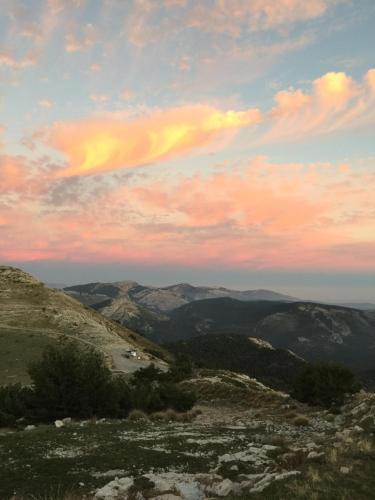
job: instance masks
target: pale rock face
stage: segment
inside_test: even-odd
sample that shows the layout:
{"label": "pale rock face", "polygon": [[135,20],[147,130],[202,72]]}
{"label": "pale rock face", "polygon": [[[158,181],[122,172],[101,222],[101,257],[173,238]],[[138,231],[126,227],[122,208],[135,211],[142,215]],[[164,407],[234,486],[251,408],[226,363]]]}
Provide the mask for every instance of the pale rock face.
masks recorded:
{"label": "pale rock face", "polygon": [[273,346],[269,342],[259,338],[253,337],[249,337],[249,340],[253,343],[262,348],[266,349],[275,350]]}
{"label": "pale rock face", "polygon": [[324,456],[324,452],[310,451],[307,456],[307,460],[311,460],[313,461],[320,458]]}

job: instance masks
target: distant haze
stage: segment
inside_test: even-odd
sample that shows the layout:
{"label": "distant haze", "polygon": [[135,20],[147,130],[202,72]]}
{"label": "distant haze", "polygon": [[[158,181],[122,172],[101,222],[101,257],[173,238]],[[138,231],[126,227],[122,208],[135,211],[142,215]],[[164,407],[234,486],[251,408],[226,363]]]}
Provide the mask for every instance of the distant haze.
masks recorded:
{"label": "distant haze", "polygon": [[375,303],[375,274],[355,273],[331,273],[323,272],[227,269],[194,268],[182,267],[130,266],[110,264],[84,264],[53,262],[14,262],[10,264],[21,268],[33,274],[42,281],[56,285],[60,284],[69,285],[99,281],[103,282],[133,280],[145,285],[162,286],[184,282],[194,285],[221,286],[238,290],[253,289],[266,289],[308,300],[339,302],[368,302]]}

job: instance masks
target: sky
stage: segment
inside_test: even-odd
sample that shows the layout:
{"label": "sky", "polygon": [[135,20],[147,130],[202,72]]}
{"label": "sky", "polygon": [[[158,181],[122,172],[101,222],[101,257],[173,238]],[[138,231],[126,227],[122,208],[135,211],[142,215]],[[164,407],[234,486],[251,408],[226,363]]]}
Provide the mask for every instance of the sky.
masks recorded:
{"label": "sky", "polygon": [[241,289],[268,288],[316,300],[375,301],[375,2],[369,0],[83,0],[0,0],[0,262],[26,269],[45,281],[67,283],[133,279],[145,284],[164,285],[179,282],[228,286]]}

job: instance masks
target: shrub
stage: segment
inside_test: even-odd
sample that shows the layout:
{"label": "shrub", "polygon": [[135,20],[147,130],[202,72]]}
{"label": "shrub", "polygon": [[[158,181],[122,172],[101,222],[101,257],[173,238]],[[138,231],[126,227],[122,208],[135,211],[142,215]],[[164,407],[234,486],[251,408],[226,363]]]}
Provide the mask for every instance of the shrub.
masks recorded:
{"label": "shrub", "polygon": [[151,420],[155,421],[159,421],[164,422],[168,421],[168,416],[166,412],[164,411],[160,411],[158,412],[152,413],[150,416]]}
{"label": "shrub", "polygon": [[147,420],[147,416],[145,412],[141,410],[137,409],[135,409],[131,411],[128,416],[128,419],[134,421],[143,420]]}
{"label": "shrub", "polygon": [[132,400],[132,407],[143,411],[147,413],[151,413],[163,410],[166,408],[165,404],[161,400],[159,388],[158,384],[154,382],[147,381],[142,383],[138,382],[138,383],[132,386],[131,394]]}
{"label": "shrub", "polygon": [[80,348],[75,344],[70,343],[59,347],[49,347],[43,354],[41,360],[32,364],[28,370],[33,382],[35,403],[39,410],[39,417],[49,420],[68,416],[82,418],[97,417],[125,416],[130,408],[130,393],[125,383],[113,377],[111,372],[106,365],[102,354],[90,348]]}
{"label": "shrub", "polygon": [[295,381],[293,388],[292,396],[296,399],[302,402],[314,405],[321,405],[327,407],[337,404],[343,404],[345,394],[357,392],[360,388],[359,384],[356,380],[354,374],[347,368],[338,364],[328,363],[321,363],[307,366],[300,374]]}
{"label": "shrub", "polygon": [[0,388],[0,426],[11,426],[15,424],[17,419],[27,416],[30,414],[33,407],[33,392],[31,388],[21,386],[20,384],[8,385]]}
{"label": "shrub", "polygon": [[298,415],[293,419],[292,423],[296,426],[301,426],[299,427],[311,425],[310,424],[310,420],[306,416],[302,415]]}
{"label": "shrub", "polygon": [[180,387],[175,384],[167,383],[160,386],[160,396],[165,408],[171,408],[179,412],[185,412],[191,409],[194,405],[196,401],[196,395],[192,392],[187,390]]}
{"label": "shrub", "polygon": [[150,365],[144,368],[141,368],[134,372],[132,378],[134,384],[155,381],[159,381],[163,379],[164,373],[159,368],[155,367],[154,363],[151,363]]}
{"label": "shrub", "polygon": [[168,409],[167,409],[165,413],[166,413],[167,419],[169,421],[177,421],[178,419],[178,413],[174,410],[170,408]]}
{"label": "shrub", "polygon": [[165,381],[165,374],[153,365],[135,372],[129,386],[123,378],[114,376],[106,365],[102,354],[90,348],[83,348],[71,342],[57,347],[50,347],[45,350],[41,359],[29,366],[29,373],[33,382],[32,387],[27,388],[17,385],[0,388],[0,425],[5,426],[14,425],[19,417],[24,417],[38,421],[49,421],[66,417],[84,418],[103,417],[126,417],[132,409],[145,413],[153,413],[170,408],[175,411],[182,412],[189,410],[194,404],[196,399],[194,394],[179,387],[174,383]]}
{"label": "shrub", "polygon": [[181,381],[191,377],[193,373],[193,366],[192,362],[190,358],[182,354],[177,354],[175,361],[170,367],[169,371],[164,375],[164,380],[167,381],[177,383]]}

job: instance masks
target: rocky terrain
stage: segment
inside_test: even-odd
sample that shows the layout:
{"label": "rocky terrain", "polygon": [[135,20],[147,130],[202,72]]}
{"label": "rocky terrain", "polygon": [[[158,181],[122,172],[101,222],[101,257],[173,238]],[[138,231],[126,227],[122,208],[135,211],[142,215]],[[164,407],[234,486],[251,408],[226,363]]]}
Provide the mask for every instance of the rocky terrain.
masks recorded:
{"label": "rocky terrain", "polygon": [[[2,266],[0,272],[0,384],[28,381],[27,370],[28,363],[39,356],[46,345],[68,339],[91,346],[102,351],[113,368],[122,371],[131,371],[149,363],[151,359],[162,364],[158,357],[163,355],[163,351],[132,331],[106,318],[60,291],[48,288],[29,274],[15,268]],[[137,352],[136,359],[129,359],[124,356],[130,350]],[[152,351],[152,355],[146,351]]]}
{"label": "rocky terrain", "polygon": [[0,497],[6,499],[41,497],[49,498],[119,500],[123,499],[196,500],[225,498],[230,499],[271,499],[294,498],[323,500],[329,498],[362,500],[372,498],[375,485],[373,471],[375,456],[375,395],[362,392],[351,398],[334,413],[317,408],[310,408],[296,402],[284,393],[272,390],[257,381],[246,376],[223,371],[203,371],[183,384],[195,387],[199,395],[194,421],[185,423],[172,418],[116,421],[107,420],[78,422],[68,419],[55,425],[28,426],[18,431],[0,430]]}
{"label": "rocky terrain", "polygon": [[258,338],[268,341],[276,348],[290,350],[308,361],[327,360],[344,363],[356,371],[370,369],[375,366],[375,312],[358,310],[336,306],[302,302],[289,303],[283,302],[244,302],[226,298],[192,302],[175,310],[170,313],[168,322],[160,322],[150,337],[159,342],[174,342],[204,335],[237,334]]}

